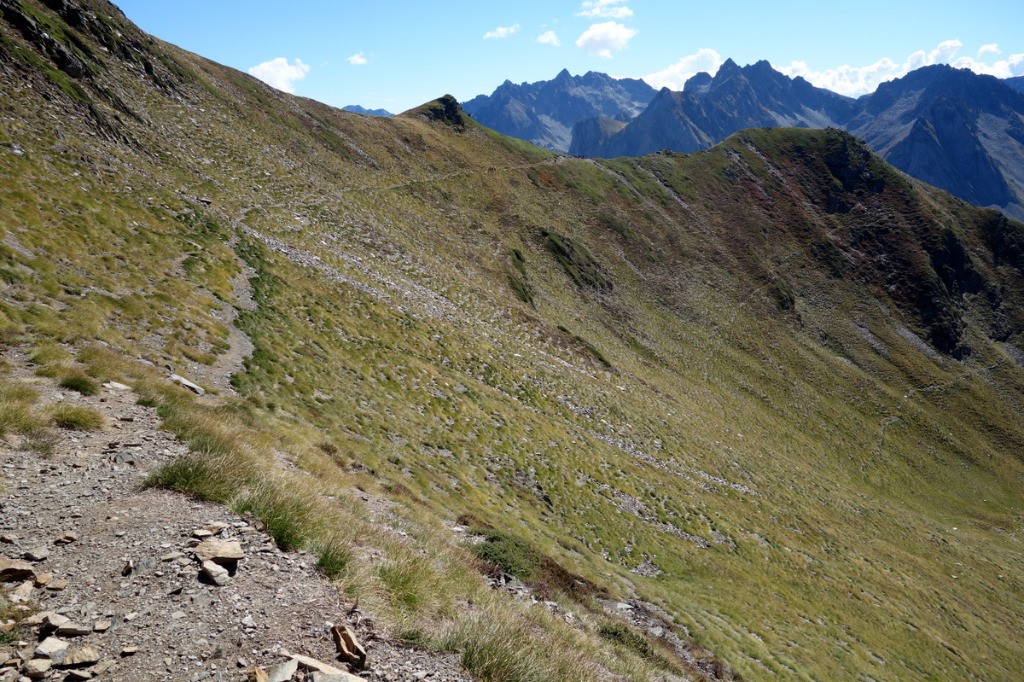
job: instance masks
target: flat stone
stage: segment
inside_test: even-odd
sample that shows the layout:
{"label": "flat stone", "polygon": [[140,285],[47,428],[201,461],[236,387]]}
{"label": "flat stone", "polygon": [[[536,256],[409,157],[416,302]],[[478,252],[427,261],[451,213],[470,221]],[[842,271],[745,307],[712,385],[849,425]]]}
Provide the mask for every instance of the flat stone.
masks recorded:
{"label": "flat stone", "polygon": [[57,627],[57,634],[64,636],[82,636],[90,634],[93,632],[92,627],[82,625],[71,621],[69,621]]}
{"label": "flat stone", "polygon": [[34,652],[36,656],[46,658],[52,658],[56,654],[64,651],[69,647],[69,643],[53,636],[45,638],[35,649]]}
{"label": "flat stone", "polygon": [[242,626],[245,628],[256,628],[256,624],[254,620],[251,615],[247,615],[241,622]]}
{"label": "flat stone", "polygon": [[71,681],[74,682],[90,680],[95,676],[91,670],[69,670],[65,678],[65,682]]}
{"label": "flat stone", "polygon": [[138,648],[134,646],[127,646],[122,648],[120,655],[123,657],[132,656],[138,652]]}
{"label": "flat stone", "polygon": [[239,541],[228,541],[212,539],[207,539],[202,542],[196,547],[194,551],[197,557],[202,561],[213,561],[219,563],[233,563],[245,557]]}
{"label": "flat stone", "polygon": [[37,546],[24,552],[23,558],[33,562],[40,562],[46,560],[49,555],[49,549],[44,546]]}
{"label": "flat stone", "polygon": [[347,671],[345,671],[331,665],[300,654],[291,654],[290,657],[297,662],[299,666],[309,670],[335,675],[348,675]]}
{"label": "flat stone", "polygon": [[219,564],[209,560],[203,562],[201,567],[202,573],[217,585],[222,586],[230,582],[230,578],[229,571]]}
{"label": "flat stone", "polygon": [[174,620],[185,618],[186,614],[182,611],[178,610],[178,611],[173,612],[170,617]]}
{"label": "flat stone", "polygon": [[41,679],[46,676],[53,664],[50,659],[42,658],[27,661],[22,668],[22,672],[28,677],[32,679]]}
{"label": "flat stone", "polygon": [[112,381],[108,381],[103,384],[104,387],[110,390],[114,390],[121,391],[132,390],[129,386],[118,382]]}
{"label": "flat stone", "polygon": [[62,591],[68,587],[69,583],[67,580],[62,579],[60,580],[55,580],[49,583],[45,587],[45,589],[51,591]]}
{"label": "flat stone", "polygon": [[112,621],[104,619],[96,621],[93,626],[93,631],[98,633],[107,631],[112,625]]}
{"label": "flat stone", "polygon": [[160,561],[163,562],[173,561],[177,559],[182,558],[186,555],[180,552],[175,551],[164,555],[160,557]]}
{"label": "flat stone", "polygon": [[290,660],[278,663],[270,667],[266,672],[267,678],[267,682],[287,682],[293,679],[298,667],[298,661],[294,659],[288,659]]}
{"label": "flat stone", "polygon": [[11,582],[29,580],[35,578],[35,570],[32,565],[25,561],[0,558],[0,581],[5,582]]}
{"label": "flat stone", "polygon": [[55,629],[69,622],[71,620],[60,614],[53,612],[47,612],[42,624],[47,627]]}
{"label": "flat stone", "polygon": [[95,646],[87,645],[69,652],[64,657],[58,664],[59,667],[74,667],[91,665],[100,661],[101,656],[99,651]]}
{"label": "flat stone", "polygon": [[52,574],[44,573],[36,576],[34,582],[36,587],[40,588],[44,587],[50,583],[53,579]]}
{"label": "flat stone", "polygon": [[114,660],[103,660],[88,670],[96,676],[99,676],[108,671],[114,664]]}
{"label": "flat stone", "polygon": [[177,374],[172,374],[169,380],[191,391],[196,394],[201,396],[205,394],[205,390],[193,382]]}
{"label": "flat stone", "polygon": [[215,534],[211,531],[206,529],[197,529],[192,534],[194,538],[204,539],[212,537]]}

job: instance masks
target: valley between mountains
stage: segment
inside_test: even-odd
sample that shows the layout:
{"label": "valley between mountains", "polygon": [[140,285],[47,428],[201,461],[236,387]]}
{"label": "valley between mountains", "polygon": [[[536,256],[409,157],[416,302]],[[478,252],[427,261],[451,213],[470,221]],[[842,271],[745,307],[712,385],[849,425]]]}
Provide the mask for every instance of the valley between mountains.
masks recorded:
{"label": "valley between mountains", "polygon": [[[120,558],[92,562],[95,595],[57,603],[76,619],[108,619],[182,578],[181,611],[191,624],[198,593],[210,594],[209,629],[167,654],[160,639],[123,658],[134,621],[95,639],[116,662],[96,679],[235,679],[290,652],[332,657],[323,621],[346,622],[370,645],[366,679],[562,680],[857,679],[1014,679],[1024,665],[1021,630],[1024,430],[1024,226],[995,210],[973,206],[895,170],[848,132],[789,128],[743,130],[705,151],[598,160],[572,158],[485,129],[447,95],[394,118],[363,117],[290,95],[142,33],[104,0],[0,0],[0,341],[0,431],[4,439],[3,529],[20,543],[0,546],[7,560],[24,560],[23,538],[39,539],[60,571],[85,573],[75,544],[50,546],[56,533],[133,533],[125,559],[165,550],[189,555],[188,536],[212,522],[251,549],[227,586],[199,584],[195,566],[122,577]],[[128,507],[81,529],[85,501],[53,505],[61,488],[112,495],[116,486]],[[8,595],[4,649],[12,657],[39,636]],[[263,599],[271,627],[238,604]],[[153,623],[173,604],[141,605]],[[307,589],[316,607],[298,612]]]}

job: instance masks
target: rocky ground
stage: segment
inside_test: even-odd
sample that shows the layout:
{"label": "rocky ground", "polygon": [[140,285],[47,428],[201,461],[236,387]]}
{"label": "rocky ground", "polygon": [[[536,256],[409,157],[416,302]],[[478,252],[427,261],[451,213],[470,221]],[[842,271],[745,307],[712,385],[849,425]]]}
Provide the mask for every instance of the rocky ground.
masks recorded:
{"label": "rocky ground", "polygon": [[[57,431],[52,454],[44,456],[25,450],[18,437],[1,438],[0,563],[10,616],[0,646],[0,682],[26,679],[189,680],[275,680],[468,681],[455,656],[406,649],[379,633],[374,620],[344,600],[317,569],[314,556],[281,551],[255,519],[239,517],[227,509],[163,491],[141,489],[146,472],[187,451],[185,446],[160,428],[155,410],[138,405],[131,389],[111,383],[90,398],[58,387],[50,380],[34,376],[24,356],[9,354],[15,378],[34,384],[44,403],[64,401],[91,406],[104,414],[108,426],[98,432]],[[340,660],[330,628],[348,626],[368,653],[365,667],[346,677],[348,666]],[[314,672],[315,660],[338,669]]]}

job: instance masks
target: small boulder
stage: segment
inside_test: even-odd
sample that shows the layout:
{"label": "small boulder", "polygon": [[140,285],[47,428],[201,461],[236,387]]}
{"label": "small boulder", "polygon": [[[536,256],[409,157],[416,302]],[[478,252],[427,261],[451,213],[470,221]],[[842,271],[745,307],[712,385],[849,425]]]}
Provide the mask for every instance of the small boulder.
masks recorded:
{"label": "small boulder", "polygon": [[202,573],[218,586],[222,586],[226,584],[230,581],[229,571],[227,569],[213,561],[203,561],[201,567]]}
{"label": "small boulder", "polygon": [[45,638],[35,649],[34,652],[37,657],[48,658],[52,658],[57,654],[64,651],[69,647],[69,643],[53,636]]}
{"label": "small boulder", "polygon": [[245,556],[239,541],[228,541],[213,539],[207,539],[195,547],[194,552],[200,561],[212,561],[221,564],[232,564],[240,560]]}
{"label": "small boulder", "polygon": [[45,658],[38,658],[26,662],[22,668],[24,675],[32,679],[41,679],[46,676],[53,664],[52,660]]}
{"label": "small boulder", "polygon": [[58,664],[59,667],[76,667],[92,665],[100,661],[101,656],[99,651],[93,646],[87,645],[68,652]]}

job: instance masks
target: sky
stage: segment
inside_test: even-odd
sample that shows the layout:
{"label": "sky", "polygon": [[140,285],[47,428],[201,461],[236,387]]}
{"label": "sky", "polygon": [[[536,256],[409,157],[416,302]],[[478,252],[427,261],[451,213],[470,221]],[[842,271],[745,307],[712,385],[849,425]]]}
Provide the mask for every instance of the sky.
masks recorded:
{"label": "sky", "polygon": [[517,83],[551,79],[564,67],[575,75],[597,70],[618,77],[642,78],[654,86],[679,90],[687,78],[700,71],[714,72],[727,57],[744,66],[765,58],[778,70],[852,97],[870,93],[880,84],[926,64],[945,63],[1005,78],[1024,74],[1024,3],[1019,0],[861,0],[855,3],[824,0],[731,0],[524,0],[489,2],[447,2],[372,0],[113,0],[128,17],[148,33],[213,60],[250,73],[279,89],[337,106],[356,104],[398,113],[449,93],[462,101],[491,92],[506,79]]}

